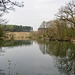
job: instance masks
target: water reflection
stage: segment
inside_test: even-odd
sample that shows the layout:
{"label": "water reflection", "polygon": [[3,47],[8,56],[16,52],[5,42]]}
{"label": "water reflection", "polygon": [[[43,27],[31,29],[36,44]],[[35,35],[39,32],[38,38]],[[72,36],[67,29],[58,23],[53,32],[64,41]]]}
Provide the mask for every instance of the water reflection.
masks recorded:
{"label": "water reflection", "polygon": [[18,40],[16,41],[0,41],[0,54],[6,53],[5,54],[4,56],[0,56],[0,75],[75,75],[75,44],[70,42],[54,42],[56,41],[46,42],[45,40],[43,41],[37,41],[37,44],[35,41],[34,43],[31,41],[27,40],[23,41]]}
{"label": "water reflection", "polygon": [[2,47],[9,47],[22,46],[23,45],[28,46],[33,44],[33,42],[29,40],[9,40],[11,41],[7,40],[9,41],[0,41],[0,49],[1,51]]}
{"label": "water reflection", "polygon": [[40,49],[43,54],[47,54],[51,56],[55,56],[56,57],[55,60],[55,66],[57,67],[58,71],[60,71],[61,74],[68,75],[75,75],[75,44],[70,42],[57,42],[53,41],[49,42],[43,41],[38,41],[39,47]]}
{"label": "water reflection", "polygon": [[3,56],[5,52],[6,47],[11,48],[21,46],[25,45],[23,46],[29,46],[33,44],[33,42],[29,40],[9,40],[11,41],[7,40],[7,41],[0,40],[0,56]]}
{"label": "water reflection", "polygon": [[17,66],[16,62],[12,67],[12,63],[13,64],[11,60],[8,60],[8,70],[7,74],[5,72],[5,70],[0,69],[0,75],[15,75],[19,75],[19,74],[16,70],[16,64]]}
{"label": "water reflection", "polygon": [[5,75],[4,71],[1,69],[0,70],[0,75]]}
{"label": "water reflection", "polygon": [[[0,40],[0,56],[2,56],[2,57],[0,57],[0,61],[3,63],[0,63],[0,67],[1,69],[0,69],[0,75],[18,75],[18,72],[16,71],[16,65],[18,65],[15,63],[14,62],[11,62],[11,60],[9,60],[9,59],[12,59],[12,61],[15,59],[10,58],[12,55],[8,57],[8,59],[6,59],[6,56],[10,54],[5,54],[5,53],[8,53],[5,51],[10,50],[10,48],[12,49],[12,48],[15,48],[16,46],[17,50],[19,49],[17,47],[19,47],[19,48],[23,46],[24,47],[24,46],[28,46],[28,47],[31,46],[33,44],[33,42],[29,40],[10,40],[10,41],[7,40],[7,41]],[[7,65],[5,65],[5,68],[1,68],[1,67],[4,67],[4,65],[3,64],[7,64]],[[5,61],[4,63],[3,61]],[[7,61],[9,62],[7,63]],[[7,69],[5,69],[5,68],[7,68]],[[5,72],[6,70],[7,72]],[[21,49],[23,49],[21,48]],[[18,55],[16,54],[16,55]],[[17,59],[15,61],[17,60]],[[14,49],[13,49],[14,50]],[[13,55],[14,55],[14,54]],[[15,57],[14,57],[15,58]],[[2,60],[2,61],[1,61]],[[2,64],[2,65],[1,65]],[[7,67],[6,67],[7,66]],[[3,70],[4,69],[4,70]]]}
{"label": "water reflection", "polygon": [[17,46],[28,45],[28,46],[32,44],[33,44],[33,42],[29,40],[11,40],[9,41],[0,41],[0,47],[12,47]]}

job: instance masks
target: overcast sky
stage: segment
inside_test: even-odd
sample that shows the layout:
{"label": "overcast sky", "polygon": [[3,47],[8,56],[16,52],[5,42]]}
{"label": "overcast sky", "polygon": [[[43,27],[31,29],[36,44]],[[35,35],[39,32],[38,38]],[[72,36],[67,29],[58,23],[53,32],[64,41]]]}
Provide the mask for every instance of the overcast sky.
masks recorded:
{"label": "overcast sky", "polygon": [[47,21],[51,20],[55,18],[55,15],[53,15],[57,13],[59,8],[62,6],[63,6],[70,1],[72,0],[15,0],[20,2],[24,1],[24,7],[22,8],[16,7],[15,12],[14,11],[10,11],[10,13],[9,14],[5,14],[4,19],[5,17],[8,21],[9,20],[8,24],[13,24],[27,26],[31,26],[35,29],[33,30],[37,30],[40,25],[43,21]]}

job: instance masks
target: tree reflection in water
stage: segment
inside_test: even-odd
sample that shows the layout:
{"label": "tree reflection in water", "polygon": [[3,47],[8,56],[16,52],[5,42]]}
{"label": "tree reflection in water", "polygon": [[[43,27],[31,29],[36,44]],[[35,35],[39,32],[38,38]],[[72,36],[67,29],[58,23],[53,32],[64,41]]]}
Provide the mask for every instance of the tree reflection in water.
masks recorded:
{"label": "tree reflection in water", "polygon": [[6,41],[0,41],[0,47],[12,47],[25,45],[28,46],[26,45],[30,46],[29,45],[33,44],[33,42],[29,40],[10,40]]}
{"label": "tree reflection in water", "polygon": [[34,44],[33,43],[33,42],[29,40],[9,40],[11,41],[7,40],[7,41],[0,40],[0,56],[1,56],[5,55],[2,53],[6,53],[5,52],[6,47],[12,48],[11,47],[24,46],[22,45],[27,46]]}
{"label": "tree reflection in water", "polygon": [[75,44],[70,42],[62,42],[52,41],[48,42],[44,41],[38,41],[40,49],[41,50],[43,54],[48,54],[56,57],[56,61],[55,59],[56,63],[55,65],[57,68],[61,73],[61,74],[68,75],[75,75]]}
{"label": "tree reflection in water", "polygon": [[[5,54],[4,53],[6,52],[6,49],[8,47],[9,48],[17,47],[17,46],[29,46],[33,44],[33,42],[29,40],[10,40],[10,41],[3,41],[3,40],[0,40],[0,56],[4,56]],[[8,60],[8,70],[10,70],[8,71],[8,74],[5,74],[5,70],[0,69],[0,75],[18,75],[18,72],[13,72],[16,70],[15,68],[16,67],[16,64],[13,65],[13,63],[11,62],[11,60]],[[13,65],[13,66],[12,65]]]}

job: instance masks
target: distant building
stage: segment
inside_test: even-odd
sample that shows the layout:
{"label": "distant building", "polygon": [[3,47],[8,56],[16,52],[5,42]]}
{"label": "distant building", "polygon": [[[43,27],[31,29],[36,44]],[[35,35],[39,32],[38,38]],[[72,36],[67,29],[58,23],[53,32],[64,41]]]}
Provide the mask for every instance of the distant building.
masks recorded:
{"label": "distant building", "polygon": [[38,31],[43,30],[47,30],[47,28],[38,28]]}
{"label": "distant building", "polygon": [[51,27],[52,23],[52,21],[48,21],[48,22],[43,21],[43,22],[38,29],[38,31],[41,30],[45,30],[49,27]]}

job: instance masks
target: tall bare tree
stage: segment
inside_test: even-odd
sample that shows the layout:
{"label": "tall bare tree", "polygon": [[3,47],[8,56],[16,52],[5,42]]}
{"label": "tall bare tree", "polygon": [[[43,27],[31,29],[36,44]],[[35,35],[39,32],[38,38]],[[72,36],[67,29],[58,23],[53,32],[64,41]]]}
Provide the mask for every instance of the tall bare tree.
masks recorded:
{"label": "tall bare tree", "polygon": [[72,24],[70,24],[73,30],[75,29],[75,1],[73,0],[71,1],[67,4],[64,6],[63,6],[60,8],[58,13],[57,16],[59,19],[66,21],[70,23]]}

